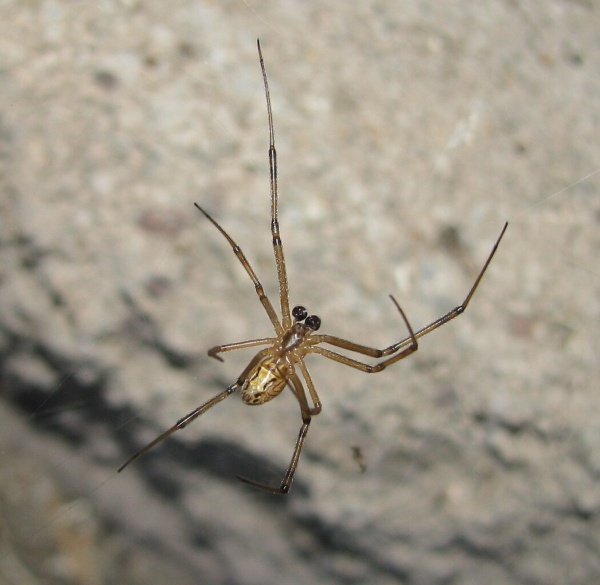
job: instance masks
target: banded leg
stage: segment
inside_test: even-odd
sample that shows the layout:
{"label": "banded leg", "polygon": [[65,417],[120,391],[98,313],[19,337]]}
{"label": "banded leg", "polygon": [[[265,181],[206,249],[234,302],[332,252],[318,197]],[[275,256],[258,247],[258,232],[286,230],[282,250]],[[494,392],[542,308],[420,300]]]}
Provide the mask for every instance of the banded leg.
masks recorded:
{"label": "banded leg", "polygon": [[393,296],[389,295],[391,299],[400,313],[410,334],[409,339],[411,343],[400,352],[396,354],[395,344],[383,350],[360,345],[349,341],[338,338],[326,336],[321,337],[328,337],[328,342],[333,345],[372,357],[379,357],[395,353],[392,357],[373,365],[367,364],[325,348],[313,346],[309,347],[305,352],[318,354],[348,366],[353,367],[367,373],[376,373],[381,371],[390,365],[406,357],[418,349],[418,344],[417,339],[407,318],[402,309]]}
{"label": "banded leg", "polygon": [[302,415],[303,424],[300,428],[291,459],[285,474],[279,487],[273,487],[241,476],[237,476],[241,481],[252,486],[269,492],[275,494],[285,494],[289,492],[300,457],[302,448],[311,422],[311,415],[304,390],[298,377],[295,373],[291,376],[289,381],[293,391],[300,404]]}
{"label": "banded leg", "polygon": [[262,360],[267,353],[266,350],[262,350],[255,356],[246,367],[236,382],[231,385],[225,390],[198,407],[180,419],[171,427],[141,449],[132,455],[117,471],[120,472],[136,459],[177,431],[184,428],[205,412],[232,394],[239,388],[243,387],[250,371]]}
{"label": "banded leg", "polygon": [[156,445],[177,431],[184,428],[202,414],[226,398],[238,389],[240,385],[239,381],[226,388],[227,389],[195,409],[180,419],[171,427],[141,449],[135,453],[119,467],[118,472],[120,472],[136,459],[151,449]]}
{"label": "banded leg", "polygon": [[[470,290],[462,303],[450,311],[440,317],[428,325],[419,330],[415,334],[416,339],[422,337],[433,331],[463,313],[466,309],[471,299],[480,283],[499,246],[500,242],[504,235],[508,226],[508,222],[506,222],[503,227],[500,234],[495,243],[487,259]],[[410,338],[407,338],[396,344],[398,350],[404,345],[409,342]]]}
{"label": "banded leg", "polygon": [[194,203],[195,207],[212,223],[227,240],[236,256],[250,277],[255,287],[258,297],[264,308],[278,335],[281,335],[283,331],[277,315],[270,301],[264,291],[263,287],[246,257],[242,250],[236,243],[214,218],[198,204]]}
{"label": "banded leg", "polygon": [[259,39],[257,44],[261,69],[263,78],[267,108],[269,132],[269,158],[270,180],[271,206],[271,223],[272,243],[275,257],[278,276],[280,302],[281,306],[283,330],[287,330],[290,326],[291,322],[289,303],[289,292],[287,276],[282,243],[279,231],[278,212],[278,183],[277,158],[274,135],[274,128],[268,81]]}
{"label": "banded leg", "polygon": [[[460,315],[465,311],[495,254],[508,226],[508,221],[503,226],[500,234],[470,290],[461,304],[424,327],[414,333],[414,338],[417,339],[424,336]],[[311,338],[317,343],[328,343],[337,347],[376,358],[381,357],[395,353],[413,342],[413,334],[382,350],[365,346],[333,336],[325,335],[315,335]],[[318,353],[336,361],[350,365],[364,371],[369,371],[355,365],[359,362],[322,348],[312,348],[308,353]],[[349,362],[343,361],[334,356],[350,360]]]}
{"label": "banded leg", "polygon": [[313,402],[313,407],[309,409],[310,414],[314,416],[320,413],[322,409],[322,404],[319,397],[317,393],[313,382],[307,367],[302,358],[297,364],[301,371],[306,382],[307,387],[310,395]]}
{"label": "banded leg", "polygon": [[257,339],[216,346],[208,350],[208,355],[222,362],[225,361],[217,355],[220,353],[253,347],[260,345],[273,345],[275,341],[275,338],[261,338]]}

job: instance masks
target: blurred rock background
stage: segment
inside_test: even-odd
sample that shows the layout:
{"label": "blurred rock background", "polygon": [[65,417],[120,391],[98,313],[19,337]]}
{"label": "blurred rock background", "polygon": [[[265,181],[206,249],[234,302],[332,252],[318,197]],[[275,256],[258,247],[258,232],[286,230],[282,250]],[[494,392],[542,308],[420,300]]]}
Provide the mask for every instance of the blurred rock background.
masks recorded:
{"label": "blurred rock background", "polygon": [[[5,1],[0,4],[0,582],[8,584],[259,584],[282,583],[532,584],[597,583],[600,573],[599,273],[596,256],[600,248],[600,7],[592,1],[368,1],[357,3],[179,0]],[[284,499],[257,492],[235,480],[236,473],[277,484],[287,466],[301,419],[291,392],[259,409],[245,407],[235,395],[117,476],[116,469],[136,449],[232,382],[253,354],[239,351],[220,364],[205,355],[210,346],[272,334],[251,283],[221,236],[192,206],[195,200],[210,210],[243,248],[274,301],[278,285],[270,245],[266,108],[255,43],[261,38],[270,83],[280,170],[280,218],[292,299],[322,317],[325,332],[381,347],[407,334],[387,294],[395,294],[416,329],[461,302],[506,219],[511,224],[501,248],[465,315],[423,340],[416,355],[373,377],[318,357],[308,362],[325,408],[313,421],[291,494]]]}

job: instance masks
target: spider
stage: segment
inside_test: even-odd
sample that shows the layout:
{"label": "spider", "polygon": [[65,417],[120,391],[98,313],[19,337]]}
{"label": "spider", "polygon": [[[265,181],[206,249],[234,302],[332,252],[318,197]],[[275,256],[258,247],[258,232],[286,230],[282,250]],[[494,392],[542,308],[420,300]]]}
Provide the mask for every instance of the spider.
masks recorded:
{"label": "spider", "polygon": [[[249,405],[260,405],[274,399],[288,386],[299,402],[302,422],[289,465],[279,486],[271,486],[237,475],[242,482],[275,494],[285,494],[289,492],[312,417],[321,413],[322,405],[304,359],[306,355],[316,354],[367,373],[376,373],[413,353],[418,347],[417,339],[430,333],[464,312],[492,259],[508,226],[505,224],[483,266],[463,302],[415,333],[404,312],[394,297],[390,297],[401,317],[408,332],[408,336],[384,349],[378,349],[326,334],[317,334],[322,322],[318,316],[309,314],[305,307],[298,305],[290,311],[287,273],[278,221],[278,205],[277,162],[272,111],[267,76],[259,39],[257,45],[265,94],[268,120],[271,211],[271,233],[279,286],[279,298],[282,317],[278,316],[254,270],[240,247],[212,216],[196,202],[195,207],[208,219],[225,238],[253,283],[258,297],[275,331],[275,336],[248,340],[213,347],[207,352],[210,357],[223,361],[219,354],[242,349],[264,346],[250,361],[233,384],[177,421],[174,425],[133,455],[119,468],[119,472],[140,456],[177,431],[184,428],[208,410],[240,389],[243,402]],[[386,358],[371,365],[322,346],[327,345],[372,358]]]}

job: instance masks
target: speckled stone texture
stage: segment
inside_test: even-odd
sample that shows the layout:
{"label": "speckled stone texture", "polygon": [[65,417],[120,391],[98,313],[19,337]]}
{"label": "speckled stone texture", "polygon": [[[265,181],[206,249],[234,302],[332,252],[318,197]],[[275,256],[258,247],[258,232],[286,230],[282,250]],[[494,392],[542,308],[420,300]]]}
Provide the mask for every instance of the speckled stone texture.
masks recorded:
{"label": "speckled stone texture", "polygon": [[[282,2],[184,0],[4,1],[0,7],[0,582],[9,585],[363,584],[458,585],[585,585],[600,581],[600,274],[596,258],[600,249],[600,8],[591,0]],[[291,391],[260,408],[248,408],[235,395],[117,475],[116,470],[129,455],[189,411],[234,382],[253,351],[229,353],[222,365],[205,354],[213,345],[273,335],[248,277],[221,236],[192,206],[198,200],[241,245],[275,303],[277,283],[269,232],[268,127],[255,38],[260,37],[270,82],[280,174],[280,220],[290,283],[290,300],[322,318],[322,331],[383,348],[407,333],[388,295],[394,294],[417,329],[462,301],[506,219],[511,225],[492,265],[465,315],[422,340],[418,353],[379,374],[370,376],[316,356],[308,361],[324,410],[314,418],[291,493],[282,498],[241,485],[235,474],[278,484],[288,463],[301,420]]]}

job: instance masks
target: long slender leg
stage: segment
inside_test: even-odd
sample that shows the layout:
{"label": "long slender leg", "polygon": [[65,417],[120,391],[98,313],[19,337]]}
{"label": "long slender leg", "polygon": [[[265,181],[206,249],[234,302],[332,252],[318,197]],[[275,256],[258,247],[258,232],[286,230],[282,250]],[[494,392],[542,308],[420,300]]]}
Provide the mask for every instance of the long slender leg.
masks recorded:
{"label": "long slender leg", "polygon": [[264,308],[278,335],[282,333],[282,328],[276,313],[270,301],[266,295],[263,287],[246,257],[241,249],[236,243],[214,218],[198,204],[194,203],[195,207],[212,223],[227,240],[236,256],[250,277],[255,287],[258,297]]}
{"label": "long slender leg", "polygon": [[[476,279],[463,302],[431,323],[414,333],[414,338],[418,339],[428,334],[463,313],[467,307],[495,254],[509,223],[505,223],[502,230]],[[310,342],[316,344],[325,343],[376,358],[392,354],[402,349],[413,342],[413,335],[409,336],[398,342],[382,350],[365,346],[333,336],[325,335],[313,335]],[[333,357],[333,355],[354,361],[329,350],[317,351],[324,348],[313,348],[307,353],[318,353],[342,363],[353,364]]]}
{"label": "long slender leg", "polygon": [[[465,311],[492,259],[495,254],[508,226],[508,222],[506,222],[489,255],[485,263],[470,290],[462,303],[450,311],[440,317],[428,325],[419,330],[414,336],[418,338],[428,334],[461,314]],[[407,343],[409,338],[397,343],[398,349]]]}
{"label": "long slender leg", "polygon": [[267,350],[262,350],[255,355],[246,367],[236,382],[231,385],[225,390],[198,407],[180,419],[171,427],[130,457],[118,470],[119,473],[132,462],[140,456],[148,451],[175,432],[184,428],[205,412],[229,396],[239,388],[244,385],[249,374],[254,368],[267,354]]}
{"label": "long slender leg", "polygon": [[290,378],[290,382],[292,389],[300,404],[303,423],[299,431],[292,457],[287,470],[279,487],[274,487],[240,476],[236,476],[243,482],[274,494],[285,494],[289,492],[298,463],[304,441],[308,432],[311,420],[311,414],[301,382],[296,374],[292,374]]}
{"label": "long slender leg", "polygon": [[238,381],[227,388],[227,389],[195,409],[180,419],[171,427],[134,454],[124,463],[119,467],[118,472],[120,472],[132,462],[140,456],[148,451],[175,432],[184,428],[194,420],[209,409],[223,400],[237,390],[240,385]]}
{"label": "long slender leg", "polygon": [[[321,347],[312,346],[305,350],[308,353],[315,353],[323,356],[338,362],[355,368],[367,373],[376,373],[381,371],[390,365],[406,357],[418,349],[418,343],[414,333],[403,311],[393,296],[389,295],[401,314],[410,334],[411,344],[398,353],[383,361],[373,365],[367,364]],[[375,350],[349,342],[350,346],[362,348],[370,351],[365,355],[372,355],[373,351],[382,352],[382,355],[388,355],[390,348],[386,348],[386,350]],[[346,340],[338,340],[343,342]],[[383,354],[384,351],[388,353]]]}
{"label": "long slender leg", "polygon": [[274,344],[275,338],[259,338],[261,339],[256,339],[216,346],[208,350],[208,355],[220,361],[225,361],[217,355],[221,353],[243,349],[260,345]]}
{"label": "long slender leg", "polygon": [[297,365],[298,365],[302,373],[307,385],[311,398],[313,402],[313,407],[309,409],[310,414],[314,416],[320,413],[322,409],[322,405],[307,367],[304,362],[303,358],[300,358]]}
{"label": "long slender leg", "polygon": [[392,357],[373,365],[367,364],[324,348],[313,345],[304,350],[304,354],[318,354],[348,366],[353,367],[367,373],[375,373],[381,371],[390,365],[406,357],[418,349],[418,342],[410,324],[404,312],[393,296],[389,295],[391,299],[400,313],[409,332],[409,339],[411,343],[397,354],[395,346],[391,346],[383,350],[360,345],[349,341],[338,338],[329,338],[329,336],[319,336],[327,339],[331,344],[372,357],[379,357],[396,353]]}
{"label": "long slender leg", "polygon": [[280,301],[282,314],[282,323],[285,331],[290,327],[291,323],[289,304],[289,292],[285,261],[281,239],[279,231],[278,214],[278,209],[277,156],[275,147],[274,128],[268,81],[259,39],[257,45],[265,92],[268,116],[269,134],[269,155],[270,177],[271,207],[271,225],[272,241],[276,263],[278,276]]}

